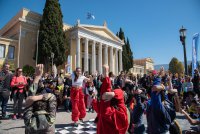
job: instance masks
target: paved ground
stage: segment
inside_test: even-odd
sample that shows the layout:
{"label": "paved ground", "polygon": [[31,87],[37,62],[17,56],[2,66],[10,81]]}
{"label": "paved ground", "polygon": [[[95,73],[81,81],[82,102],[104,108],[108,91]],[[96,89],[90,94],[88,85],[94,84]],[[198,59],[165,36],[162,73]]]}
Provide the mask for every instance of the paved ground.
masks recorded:
{"label": "paved ground", "polygon": [[[94,113],[87,113],[87,115],[85,119],[83,120],[85,121],[84,124],[80,124],[78,128],[79,129],[75,129],[70,127],[72,122],[71,119],[71,113],[68,113],[62,110],[59,110],[59,112],[57,112],[56,125],[56,133],[59,134],[69,133],[71,134],[76,133],[83,134],[83,130],[84,132],[84,134],[94,134],[95,132],[95,125],[92,121],[96,116],[96,114]],[[24,124],[23,120],[13,120],[9,119],[11,120],[2,120],[2,122],[0,125],[0,134],[23,134],[24,132]],[[182,115],[178,114],[177,115],[177,119],[184,133],[184,131],[190,129],[191,127],[188,122]],[[11,102],[8,106],[9,114],[11,114],[12,105]]]}

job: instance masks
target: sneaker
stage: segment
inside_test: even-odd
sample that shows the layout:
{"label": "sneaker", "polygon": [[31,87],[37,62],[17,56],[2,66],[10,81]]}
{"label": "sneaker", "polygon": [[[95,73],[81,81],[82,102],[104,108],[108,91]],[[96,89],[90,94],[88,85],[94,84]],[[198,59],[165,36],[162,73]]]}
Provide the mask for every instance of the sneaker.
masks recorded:
{"label": "sneaker", "polygon": [[3,118],[1,119],[5,120],[11,118],[7,115],[5,115],[1,117]]}
{"label": "sneaker", "polygon": [[78,127],[78,123],[75,122],[73,125],[74,127]]}
{"label": "sneaker", "polygon": [[79,119],[80,122],[83,123],[83,119]]}
{"label": "sneaker", "polygon": [[14,120],[18,119],[17,118],[15,114],[12,116],[13,121]]}

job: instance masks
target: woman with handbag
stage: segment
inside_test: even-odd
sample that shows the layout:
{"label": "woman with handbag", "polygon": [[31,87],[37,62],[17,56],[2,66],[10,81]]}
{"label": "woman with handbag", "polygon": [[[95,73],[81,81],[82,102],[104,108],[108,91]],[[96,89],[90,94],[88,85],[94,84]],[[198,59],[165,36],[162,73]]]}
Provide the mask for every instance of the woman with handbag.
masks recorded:
{"label": "woman with handbag", "polygon": [[21,68],[17,68],[16,70],[16,74],[12,79],[11,83],[12,91],[12,98],[14,101],[13,109],[14,111],[13,117],[12,117],[14,120],[17,119],[16,113],[17,114],[18,112],[18,118],[22,118],[22,108],[23,100],[26,96],[26,92],[25,90],[27,83],[26,77],[24,75],[23,77],[22,70]]}

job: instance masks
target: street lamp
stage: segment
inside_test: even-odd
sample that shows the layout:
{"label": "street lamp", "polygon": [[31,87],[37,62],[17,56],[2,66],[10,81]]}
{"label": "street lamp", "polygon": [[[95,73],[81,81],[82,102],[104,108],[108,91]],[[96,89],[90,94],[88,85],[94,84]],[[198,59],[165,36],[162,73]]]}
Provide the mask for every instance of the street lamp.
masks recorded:
{"label": "street lamp", "polygon": [[189,74],[188,73],[188,68],[187,70],[188,66],[187,68],[187,62],[186,49],[186,45],[185,41],[186,37],[186,30],[188,29],[186,29],[182,26],[180,30],[179,29],[180,35],[180,40],[183,46],[184,56],[185,72],[185,75]]}
{"label": "street lamp", "polygon": [[51,52],[52,64],[52,66],[53,68],[53,64],[54,54],[55,53]]}

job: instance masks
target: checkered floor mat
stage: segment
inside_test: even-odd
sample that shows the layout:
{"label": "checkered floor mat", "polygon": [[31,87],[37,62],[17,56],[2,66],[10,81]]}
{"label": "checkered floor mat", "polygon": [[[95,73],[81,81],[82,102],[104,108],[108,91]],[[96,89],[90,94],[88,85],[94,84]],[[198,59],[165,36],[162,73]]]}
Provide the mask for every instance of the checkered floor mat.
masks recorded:
{"label": "checkered floor mat", "polygon": [[78,127],[74,127],[73,124],[67,124],[63,127],[62,128],[56,127],[56,129],[55,134],[96,134],[96,124],[94,123],[94,119],[91,119],[91,120],[83,122],[84,123],[79,123]]}

